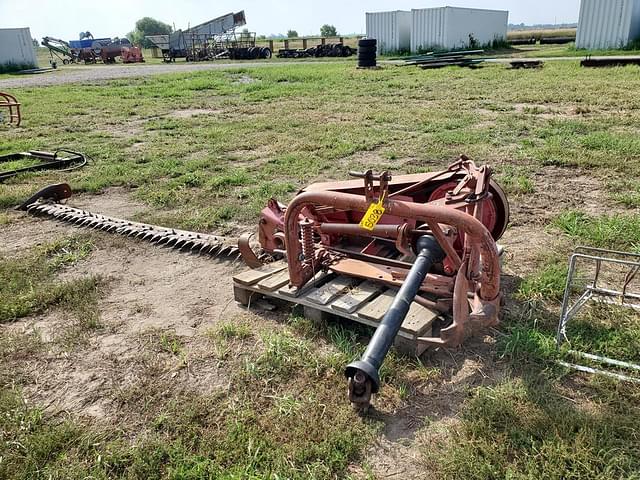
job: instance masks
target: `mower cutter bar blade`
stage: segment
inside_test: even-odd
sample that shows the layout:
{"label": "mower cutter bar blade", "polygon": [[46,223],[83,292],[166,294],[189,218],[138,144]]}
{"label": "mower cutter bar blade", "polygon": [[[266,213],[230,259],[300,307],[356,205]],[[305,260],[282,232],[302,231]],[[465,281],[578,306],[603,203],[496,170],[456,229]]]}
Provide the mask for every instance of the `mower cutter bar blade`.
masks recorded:
{"label": "mower cutter bar blade", "polygon": [[72,224],[79,227],[89,228],[122,235],[160,246],[177,250],[181,252],[188,252],[211,257],[231,257],[238,252],[235,242],[216,235],[212,235],[168,228],[110,217],[55,203],[43,203],[37,202],[25,206],[25,210],[30,214],[42,216],[48,216],[60,221]]}

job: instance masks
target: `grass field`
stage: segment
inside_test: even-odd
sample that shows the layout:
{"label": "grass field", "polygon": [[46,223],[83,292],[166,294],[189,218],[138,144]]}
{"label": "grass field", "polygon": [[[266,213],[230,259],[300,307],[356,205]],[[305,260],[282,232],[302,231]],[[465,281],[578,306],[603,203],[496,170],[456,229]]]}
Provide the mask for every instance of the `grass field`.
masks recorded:
{"label": "grass field", "polygon": [[[0,185],[0,233],[3,239],[25,238],[25,247],[1,253],[0,264],[0,478],[274,478],[476,478],[637,478],[640,470],[640,389],[633,385],[571,373],[555,365],[554,331],[566,273],[566,257],[574,245],[586,244],[630,250],[640,247],[640,97],[640,68],[582,69],[572,62],[550,62],[540,71],[512,71],[499,64],[476,70],[445,69],[433,71],[388,66],[376,71],[356,70],[351,63],[278,66],[129,79],[106,83],[13,90],[24,104],[24,125],[19,129],[0,128],[0,154],[21,150],[67,148],[85,152],[92,158],[88,167],[74,172],[27,174]],[[444,167],[462,153],[494,167],[512,202],[512,224],[503,240],[507,254],[503,283],[507,298],[502,327],[462,349],[411,359],[392,354],[385,363],[378,415],[361,419],[346,405],[342,367],[363,349],[370,332],[337,324],[315,325],[293,312],[279,315],[229,314],[189,338],[168,329],[143,331],[136,339],[136,355],[118,368],[134,369],[136,380],[102,391],[99,399],[110,405],[98,418],[75,412],[55,412],[33,399],[49,370],[38,358],[82,358],[94,350],[95,340],[118,333],[122,326],[111,318],[109,277],[84,268],[105,252],[125,252],[127,241],[104,240],[105,235],[53,230],[51,239],[35,246],[26,241],[39,223],[27,221],[10,209],[42,185],[67,180],[81,197],[99,205],[119,190],[128,203],[140,205],[134,219],[232,235],[254,228],[259,210],[272,195],[286,202],[300,188],[313,181],[345,178],[347,170],[388,169],[400,174]],[[606,311],[594,312],[600,323],[578,325],[579,339],[620,358],[639,360],[640,334],[637,316],[621,319]],[[222,369],[227,380],[223,389],[203,392],[181,378],[199,365]],[[21,324],[52,316],[62,318],[60,330],[51,339]],[[222,290],[231,288],[224,278],[214,284]],[[127,306],[140,316],[146,307]]]}
{"label": "grass field", "polygon": [[541,38],[570,37],[576,37],[577,28],[559,28],[557,29],[542,29],[520,30],[509,31],[507,35],[508,39],[521,39],[536,38],[538,41]]}

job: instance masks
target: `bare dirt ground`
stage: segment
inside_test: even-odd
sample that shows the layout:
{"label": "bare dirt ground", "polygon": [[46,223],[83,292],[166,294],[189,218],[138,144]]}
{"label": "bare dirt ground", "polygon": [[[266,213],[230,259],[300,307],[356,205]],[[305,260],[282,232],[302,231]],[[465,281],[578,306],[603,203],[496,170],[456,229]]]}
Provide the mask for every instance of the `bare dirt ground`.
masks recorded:
{"label": "bare dirt ground", "polygon": [[[234,301],[228,280],[241,266],[158,248],[147,244],[102,234],[94,234],[95,248],[88,258],[60,274],[60,280],[90,275],[98,275],[105,280],[105,292],[98,304],[104,328],[90,339],[85,347],[63,354],[53,350],[46,355],[31,360],[27,368],[35,382],[24,394],[28,400],[54,413],[63,411],[104,420],[117,416],[117,407],[112,400],[150,368],[158,368],[159,375],[171,378],[171,382],[188,384],[189,389],[208,392],[216,388],[223,388],[228,380],[202,345],[206,341],[206,332],[222,319],[242,313]],[[0,228],[0,253],[10,255],[70,234],[78,234],[86,231],[50,220],[30,217],[21,213],[12,213],[10,224]],[[72,205],[116,216],[130,217],[143,208],[130,201],[121,189],[110,189],[107,193],[97,196],[76,197]],[[6,331],[30,332],[38,331],[45,342],[53,340],[69,319],[64,311],[56,310],[46,315],[27,318],[2,327]],[[160,332],[177,336],[185,347],[186,363],[170,355],[152,354],[158,350]]]}

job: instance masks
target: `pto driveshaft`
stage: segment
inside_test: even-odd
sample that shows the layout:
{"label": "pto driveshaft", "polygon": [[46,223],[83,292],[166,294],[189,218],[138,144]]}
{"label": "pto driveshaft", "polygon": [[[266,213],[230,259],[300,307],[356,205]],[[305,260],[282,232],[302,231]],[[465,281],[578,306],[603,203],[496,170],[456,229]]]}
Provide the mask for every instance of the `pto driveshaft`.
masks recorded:
{"label": "pto driveshaft", "polygon": [[417,249],[418,253],[415,261],[389,309],[374,334],[364,354],[361,359],[352,363],[346,367],[345,374],[349,382],[349,398],[352,403],[360,408],[365,409],[370,405],[371,394],[378,393],[380,386],[379,370],[407,315],[414,299],[418,293],[422,284],[433,265],[442,261],[446,255],[434,237],[425,234],[417,240]]}

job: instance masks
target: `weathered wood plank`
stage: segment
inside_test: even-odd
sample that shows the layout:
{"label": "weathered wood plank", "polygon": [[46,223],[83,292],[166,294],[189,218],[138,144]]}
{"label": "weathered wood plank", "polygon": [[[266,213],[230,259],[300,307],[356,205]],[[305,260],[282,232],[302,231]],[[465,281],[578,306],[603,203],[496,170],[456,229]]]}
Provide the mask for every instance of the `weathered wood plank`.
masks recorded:
{"label": "weathered wood plank", "polygon": [[357,311],[357,315],[360,317],[375,321],[376,322],[380,322],[391,305],[397,293],[397,289],[387,289],[387,290]]}
{"label": "weathered wood plank", "polygon": [[253,285],[267,278],[272,275],[279,273],[287,267],[286,262],[281,261],[263,266],[257,269],[251,269],[243,272],[237,275],[233,276],[233,281],[241,285],[248,286]]}
{"label": "weathered wood plank", "polygon": [[331,304],[331,308],[339,311],[343,311],[348,313],[352,313],[358,309],[363,304],[369,301],[384,290],[385,287],[370,281],[366,281],[356,286],[337,299]]}
{"label": "weathered wood plank", "polygon": [[[400,329],[415,336],[419,336],[428,330],[433,322],[438,316],[438,314],[415,302],[413,302],[407,315]],[[357,316],[378,322],[380,322],[390,307],[397,293],[397,289],[389,289],[382,294],[363,306],[357,312]]]}
{"label": "weathered wood plank", "polygon": [[310,306],[304,305],[303,308],[303,313],[304,317],[318,324],[321,324],[328,321],[333,316],[327,312]]}
{"label": "weathered wood plank", "polygon": [[307,300],[320,305],[326,305],[339,296],[345,293],[349,287],[351,287],[356,281],[355,279],[348,277],[339,277],[333,280],[332,280],[321,287],[311,290],[305,297]]}
{"label": "weathered wood plank", "polygon": [[320,271],[308,282],[301,288],[293,287],[286,285],[279,290],[278,293],[287,297],[291,297],[291,299],[297,298],[303,295],[313,288],[317,288],[321,286],[336,275],[332,272],[328,272]]}
{"label": "weathered wood plank", "polygon": [[413,302],[402,326],[401,329],[417,336],[422,336],[428,329],[430,335],[430,328],[432,323],[439,315],[439,314],[415,302]]}
{"label": "weathered wood plank", "polygon": [[289,273],[288,269],[284,269],[279,272],[272,275],[259,282],[257,285],[259,289],[271,292],[279,289],[285,285],[289,283]]}
{"label": "weathered wood plank", "polygon": [[426,344],[418,343],[414,340],[410,340],[399,335],[394,339],[394,345],[397,351],[406,356],[414,358],[416,357],[420,357],[426,350],[428,348]]}

